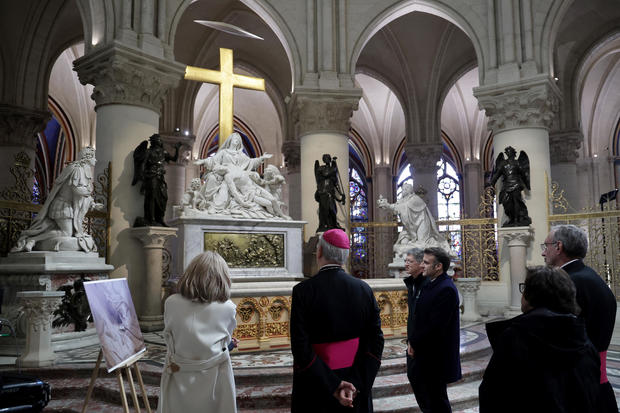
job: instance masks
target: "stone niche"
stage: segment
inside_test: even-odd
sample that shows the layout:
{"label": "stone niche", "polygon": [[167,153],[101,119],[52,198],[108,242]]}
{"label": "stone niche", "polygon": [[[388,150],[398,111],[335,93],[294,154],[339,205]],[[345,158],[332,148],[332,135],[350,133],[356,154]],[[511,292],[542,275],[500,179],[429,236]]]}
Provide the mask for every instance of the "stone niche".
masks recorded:
{"label": "stone niche", "polygon": [[177,238],[171,241],[173,254],[173,274],[179,277],[195,256],[206,250],[213,250],[222,255],[229,265],[233,283],[246,282],[295,281],[303,278],[302,241],[304,221],[253,219],[238,219],[227,217],[213,217],[195,218],[182,217],[171,220],[169,224],[178,228]]}

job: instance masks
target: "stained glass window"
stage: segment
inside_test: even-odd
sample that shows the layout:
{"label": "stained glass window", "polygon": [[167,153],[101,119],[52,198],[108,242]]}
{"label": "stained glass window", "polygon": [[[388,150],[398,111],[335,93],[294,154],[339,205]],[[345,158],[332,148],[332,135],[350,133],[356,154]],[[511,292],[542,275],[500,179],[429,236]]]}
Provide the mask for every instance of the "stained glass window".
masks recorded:
{"label": "stained glass window", "polygon": [[[438,189],[437,194],[438,216],[438,220],[457,220],[461,218],[460,186],[458,176],[453,165],[442,158],[438,165],[437,178],[437,183]],[[461,234],[459,225],[442,225],[438,227],[441,232],[448,231],[450,235],[451,246],[453,251],[460,259],[462,254],[462,245]]]}
{"label": "stained glass window", "polygon": [[[355,165],[355,162],[351,162],[349,169],[349,187],[350,209],[350,222],[368,222],[369,218],[368,197],[368,189],[365,177],[365,173],[360,168]],[[368,252],[368,238],[367,229],[363,227],[351,227],[351,233],[352,239],[350,252],[351,262],[351,271],[353,275],[359,278],[368,278],[369,261]]]}

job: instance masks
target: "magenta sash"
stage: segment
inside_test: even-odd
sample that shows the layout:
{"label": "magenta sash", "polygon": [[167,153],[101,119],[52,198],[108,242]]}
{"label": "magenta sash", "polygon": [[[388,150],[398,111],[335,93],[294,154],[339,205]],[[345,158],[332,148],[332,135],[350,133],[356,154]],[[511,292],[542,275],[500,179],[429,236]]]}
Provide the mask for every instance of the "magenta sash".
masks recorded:
{"label": "magenta sash", "polygon": [[359,337],[351,339],[337,342],[312,344],[313,349],[318,356],[333,370],[350,367],[352,366],[359,346]]}
{"label": "magenta sash", "polygon": [[599,353],[601,365],[600,370],[600,384],[603,384],[608,382],[608,380],[606,372],[606,359],[607,351],[605,351]]}

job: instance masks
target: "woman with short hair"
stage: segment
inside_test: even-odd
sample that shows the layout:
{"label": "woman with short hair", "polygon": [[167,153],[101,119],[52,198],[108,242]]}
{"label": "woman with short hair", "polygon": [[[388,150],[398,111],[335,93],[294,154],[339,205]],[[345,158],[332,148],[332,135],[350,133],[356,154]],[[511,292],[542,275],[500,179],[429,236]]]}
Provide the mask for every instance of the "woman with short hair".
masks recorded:
{"label": "woman with short hair", "polygon": [[597,351],[587,337],[584,321],[576,316],[579,312],[574,285],[567,273],[558,267],[528,267],[525,282],[522,286],[522,314],[512,319],[488,323],[486,327],[493,353],[479,389],[480,413],[551,412],[595,413],[599,394],[600,362]]}
{"label": "woman with short hair", "polygon": [[232,333],[236,326],[236,306],[230,299],[230,279],[228,266],[220,255],[211,251],[206,251],[194,258],[185,271],[178,284],[179,293],[171,296],[165,301],[164,320],[164,335],[167,346],[166,364],[162,373],[158,413],[182,412],[186,413],[209,412],[236,412],[236,400],[234,379],[228,346],[232,339]]}

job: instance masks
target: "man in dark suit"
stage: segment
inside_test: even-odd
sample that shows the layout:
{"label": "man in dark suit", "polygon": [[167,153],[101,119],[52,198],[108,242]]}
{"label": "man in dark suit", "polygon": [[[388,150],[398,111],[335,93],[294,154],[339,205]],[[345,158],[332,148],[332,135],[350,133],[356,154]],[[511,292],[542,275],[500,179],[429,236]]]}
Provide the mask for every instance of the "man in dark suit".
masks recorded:
{"label": "man in dark suit", "polygon": [[573,225],[561,225],[552,228],[541,247],[543,256],[546,264],[562,268],[568,273],[575,285],[577,302],[581,310],[580,317],[584,319],[588,336],[599,353],[601,361],[601,380],[599,412],[618,412],[614,391],[608,381],[606,373],[606,354],[612,337],[615,321],[617,304],[614,294],[600,276],[591,268],[584,264],[583,259],[587,253],[588,243],[587,236],[583,230]]}
{"label": "man in dark suit", "polygon": [[423,275],[423,269],[422,265],[424,252],[421,248],[414,248],[407,251],[405,261],[405,272],[407,276],[404,280],[408,294],[408,310],[407,333],[407,353],[406,357],[407,365],[407,375],[413,389],[414,386],[413,365],[410,355],[411,349],[409,342],[412,336],[417,301],[419,298],[422,290],[428,281]]}
{"label": "man in dark suit", "polygon": [[437,413],[452,412],[447,393],[447,384],[458,380],[462,377],[461,372],[459,348],[460,347],[459,308],[458,292],[452,280],[446,273],[450,263],[450,258],[447,252],[440,248],[426,248],[423,253],[423,274],[428,280],[417,300],[412,332],[409,342],[408,351],[412,361],[413,391],[423,413]]}
{"label": "man in dark suit", "polygon": [[342,267],[347,258],[349,250],[349,239],[342,229],[330,229],[320,236],[316,254],[319,270],[316,275],[296,285],[293,289],[290,327],[291,347],[294,359],[294,370],[291,413],[310,412],[373,412],[371,388],[380,365],[384,342],[378,305],[368,284],[347,274]]}

